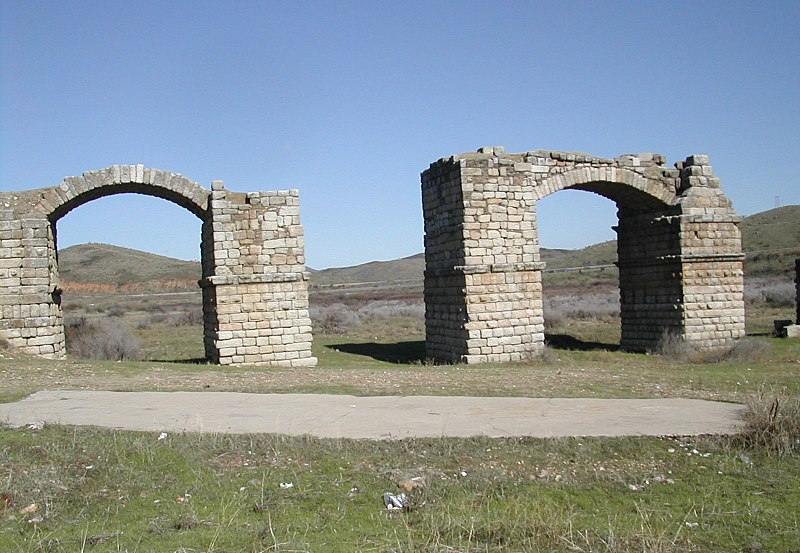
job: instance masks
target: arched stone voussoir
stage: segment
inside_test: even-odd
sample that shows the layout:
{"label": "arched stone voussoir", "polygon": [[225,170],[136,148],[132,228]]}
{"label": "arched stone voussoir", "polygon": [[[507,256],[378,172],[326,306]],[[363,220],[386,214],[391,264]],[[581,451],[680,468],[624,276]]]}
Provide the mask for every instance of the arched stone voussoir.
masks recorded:
{"label": "arched stone voussoir", "polygon": [[56,221],[75,208],[97,198],[123,193],[134,193],[158,197],[175,203],[185,208],[204,221],[206,216],[210,191],[193,181],[180,174],[153,168],[147,168],[141,165],[116,165],[101,169],[84,172],[81,176],[67,177],[58,186],[44,189],[42,193],[41,209],[51,220]]}
{"label": "arched stone voussoir", "polygon": [[594,192],[610,199],[620,204],[625,204],[632,201],[650,200],[650,203],[661,205],[674,205],[678,198],[675,191],[675,187],[668,183],[625,167],[591,166],[579,166],[561,173],[552,174],[537,182],[532,182],[537,201],[566,188]]}

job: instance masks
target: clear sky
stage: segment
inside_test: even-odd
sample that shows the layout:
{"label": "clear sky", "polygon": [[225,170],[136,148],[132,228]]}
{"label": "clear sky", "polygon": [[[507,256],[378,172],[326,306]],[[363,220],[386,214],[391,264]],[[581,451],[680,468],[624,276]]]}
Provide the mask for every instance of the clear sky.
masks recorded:
{"label": "clear sky", "polygon": [[[58,185],[65,176],[120,163],[136,163],[180,173],[207,187],[217,178],[236,191],[300,189],[308,266],[318,269],[407,256],[424,250],[419,173],[436,159],[488,145],[503,145],[510,152],[544,149],[580,151],[607,157],[640,152],[666,153],[670,164],[694,153],[707,153],[739,213],[748,214],[800,202],[800,184],[795,165],[800,153],[800,2],[717,1],[667,2],[404,1],[246,2],[116,1],[34,2],[0,0],[0,191]],[[111,243],[186,259],[199,258],[200,220],[170,202],[136,195],[121,195],[90,202],[59,221],[59,247],[92,241]],[[563,191],[539,203],[541,241],[544,247],[576,248],[614,237],[616,206],[591,193]]]}

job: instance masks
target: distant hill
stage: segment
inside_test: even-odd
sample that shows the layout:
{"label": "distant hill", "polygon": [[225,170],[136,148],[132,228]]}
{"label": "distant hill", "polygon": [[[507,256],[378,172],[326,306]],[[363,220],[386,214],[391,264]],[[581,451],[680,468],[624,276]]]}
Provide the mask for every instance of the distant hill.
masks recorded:
{"label": "distant hill", "polygon": [[385,282],[421,281],[424,269],[424,254],[417,254],[412,256],[390,261],[376,261],[354,266],[339,268],[331,268],[312,272],[311,283],[316,286],[329,286],[346,284]]}
{"label": "distant hill", "polygon": [[794,260],[800,257],[800,205],[791,205],[773,209],[747,217],[741,225],[743,244],[743,248],[747,254],[745,265],[745,273],[750,276],[761,276],[779,274],[794,274]]}
{"label": "distant hill", "polygon": [[201,267],[199,262],[180,260],[127,248],[105,244],[92,243],[72,246],[59,251],[59,273],[63,286],[67,289],[73,288],[92,289],[92,286],[137,287],[147,288],[158,287],[180,288],[189,287],[196,288],[197,282],[201,277]]}
{"label": "distant hill", "polygon": [[[413,282],[422,283],[424,268],[424,252],[415,255],[392,261],[377,261],[350,267],[325,269],[312,273],[311,280],[313,286],[333,286],[347,284],[385,282],[390,283]],[[549,264],[561,259],[568,259],[575,253],[571,250],[543,248],[540,253],[543,260]]]}
{"label": "distant hill", "polygon": [[[800,257],[800,205],[788,205],[745,217],[740,226],[742,234],[743,249],[746,253],[745,272],[747,276],[789,276],[794,274],[795,259]],[[616,241],[612,240],[571,252],[547,263],[547,269],[613,264],[617,260]],[[556,276],[545,274],[545,282],[556,280],[562,283],[569,280],[574,280],[577,276],[563,275]],[[605,271],[601,278],[616,278],[617,273],[615,269]]]}
{"label": "distant hill", "polygon": [[[121,247],[102,244],[86,244],[67,248],[59,252],[59,267],[62,280],[74,285],[136,286],[153,287],[194,287],[201,274],[200,262],[184,261]],[[746,217],[741,226],[744,248],[747,253],[746,272],[747,276],[786,275],[794,272],[794,258],[800,257],[800,206],[793,205],[778,208]],[[311,286],[324,288],[361,283],[379,283],[420,286],[423,278],[424,254],[418,254],[396,260],[371,262],[355,266],[311,271]],[[612,282],[618,277],[615,268],[579,273],[549,272],[558,269],[591,266],[612,265],[616,260],[616,241],[608,241],[577,250],[542,248],[541,257],[547,264],[546,285],[568,285],[583,284],[589,279]]]}

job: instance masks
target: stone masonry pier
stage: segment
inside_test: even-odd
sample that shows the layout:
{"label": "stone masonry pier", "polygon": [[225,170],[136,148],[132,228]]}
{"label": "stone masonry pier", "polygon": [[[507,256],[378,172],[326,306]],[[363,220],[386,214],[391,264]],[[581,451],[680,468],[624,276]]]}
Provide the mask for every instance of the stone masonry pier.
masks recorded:
{"label": "stone masonry pier", "polygon": [[669,168],[662,154],[624,155],[611,160],[578,153],[541,150],[512,154],[499,147],[486,147],[474,152],[440,159],[421,174],[425,230],[426,355],[440,361],[474,363],[521,360],[541,353],[544,346],[542,279],[544,264],[540,259],[536,209],[537,201],[566,188],[593,192],[614,201],[618,207],[618,251],[622,330],[621,347],[631,351],[654,351],[667,333],[675,334],[695,348],[725,348],[744,335],[743,257],[738,217],[705,155],[693,155]]}
{"label": "stone masonry pier", "polygon": [[796,290],[796,319],[795,323],[800,326],[800,258],[796,258],[795,265],[796,274],[795,278]]}
{"label": "stone masonry pier", "polygon": [[202,280],[205,352],[210,361],[221,364],[292,366],[315,366],[316,360],[311,354],[311,323],[308,310],[308,274],[305,269],[303,228],[300,222],[299,194],[297,190],[270,192],[239,193],[226,190],[221,181],[214,181],[211,191],[179,174],[137,165],[117,165],[66,179],[58,186],[22,192],[0,193],[0,337],[24,352],[49,358],[62,358],[66,354],[58,270],[57,221],[75,208],[100,197],[123,193],[145,194],[170,201],[192,212],[201,220]]}

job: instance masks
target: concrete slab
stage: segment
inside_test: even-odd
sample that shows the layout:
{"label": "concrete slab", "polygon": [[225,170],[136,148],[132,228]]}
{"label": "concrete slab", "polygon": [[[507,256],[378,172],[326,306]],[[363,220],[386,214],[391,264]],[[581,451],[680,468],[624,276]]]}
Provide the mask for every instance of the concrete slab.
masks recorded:
{"label": "concrete slab", "polygon": [[303,394],[260,394],[225,392],[120,392],[98,391],[41,391],[17,403],[0,404],[0,421],[16,426],[42,421],[49,424],[90,425],[128,430],[180,432],[267,433],[335,438],[398,439],[408,437],[504,437],[521,436],[544,437],[570,436],[687,435],[733,433],[737,430],[743,409],[742,405],[691,399],[616,399],[400,396],[362,397],[343,395]]}

